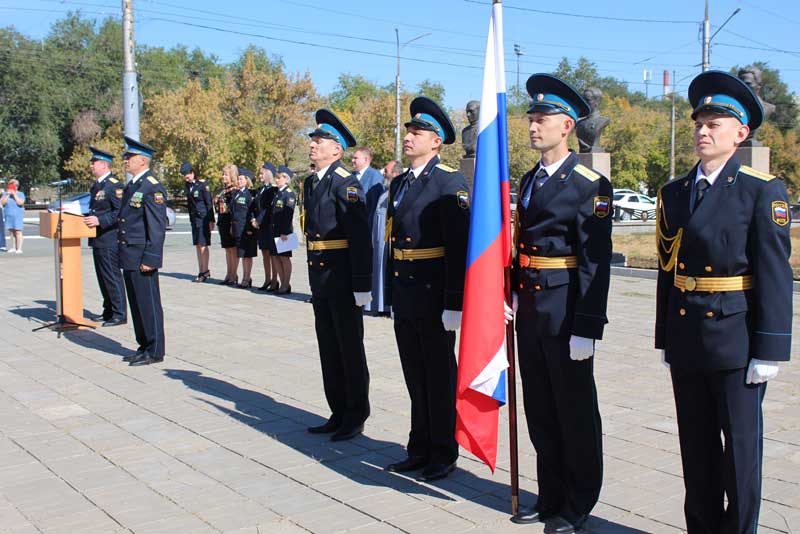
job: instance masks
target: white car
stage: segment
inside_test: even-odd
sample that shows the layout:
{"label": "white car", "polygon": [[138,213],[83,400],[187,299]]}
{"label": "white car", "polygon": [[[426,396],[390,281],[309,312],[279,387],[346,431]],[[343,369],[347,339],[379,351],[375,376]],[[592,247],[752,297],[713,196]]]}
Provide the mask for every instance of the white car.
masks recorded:
{"label": "white car", "polygon": [[615,193],[613,199],[615,208],[619,214],[619,220],[625,221],[630,220],[643,220],[641,221],[655,220],[656,214],[656,204],[655,200],[643,194],[629,193]]}

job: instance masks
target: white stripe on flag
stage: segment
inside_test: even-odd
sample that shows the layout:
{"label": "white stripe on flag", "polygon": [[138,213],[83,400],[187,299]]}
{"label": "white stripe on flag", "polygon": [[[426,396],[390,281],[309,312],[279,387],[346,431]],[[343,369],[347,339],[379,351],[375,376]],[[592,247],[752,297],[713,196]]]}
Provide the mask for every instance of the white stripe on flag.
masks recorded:
{"label": "white stripe on flag", "polygon": [[483,394],[490,397],[494,395],[498,382],[503,375],[503,371],[508,368],[508,361],[505,340],[499,350],[493,357],[489,363],[471,383],[470,388]]}

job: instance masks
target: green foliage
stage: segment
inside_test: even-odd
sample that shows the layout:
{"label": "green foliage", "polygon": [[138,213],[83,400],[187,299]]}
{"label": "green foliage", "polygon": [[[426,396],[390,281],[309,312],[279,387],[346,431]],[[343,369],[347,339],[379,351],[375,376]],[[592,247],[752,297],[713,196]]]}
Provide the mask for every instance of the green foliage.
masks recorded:
{"label": "green foliage", "polygon": [[[763,100],[776,106],[775,112],[766,119],[769,122],[784,132],[798,127],[798,114],[800,110],[794,98],[794,93],[790,93],[788,87],[780,78],[779,70],[770,68],[766,62],[758,61],[753,64],[762,70],[760,95]],[[737,75],[741,67],[737,66],[730,70],[732,74]]]}

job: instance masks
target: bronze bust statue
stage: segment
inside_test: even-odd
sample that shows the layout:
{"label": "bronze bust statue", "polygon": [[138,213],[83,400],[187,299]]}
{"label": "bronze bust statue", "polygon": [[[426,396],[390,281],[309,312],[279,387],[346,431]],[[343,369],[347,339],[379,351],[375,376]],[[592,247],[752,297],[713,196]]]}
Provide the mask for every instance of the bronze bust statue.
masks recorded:
{"label": "bronze bust statue", "polygon": [[480,105],[479,101],[472,100],[467,103],[466,108],[466,116],[469,123],[462,131],[462,144],[465,152],[464,157],[475,157],[476,151]]}
{"label": "bronze bust statue", "polygon": [[[762,70],[758,67],[754,65],[749,65],[739,70],[737,77],[744,82],[753,92],[761,103],[764,113],[764,121],[775,112],[776,107],[773,103],[766,102],[761,98],[762,76]],[[763,143],[756,138],[756,131],[751,131],[748,137],[740,146],[743,147],[750,147],[763,146]]]}
{"label": "bronze bust statue", "polygon": [[584,96],[590,107],[591,111],[589,115],[577,123],[576,131],[579,143],[579,153],[602,152],[606,151],[599,145],[599,140],[603,130],[610,123],[610,119],[601,115],[599,109],[600,102],[602,98],[602,93],[599,88],[594,87],[590,87],[585,90]]}

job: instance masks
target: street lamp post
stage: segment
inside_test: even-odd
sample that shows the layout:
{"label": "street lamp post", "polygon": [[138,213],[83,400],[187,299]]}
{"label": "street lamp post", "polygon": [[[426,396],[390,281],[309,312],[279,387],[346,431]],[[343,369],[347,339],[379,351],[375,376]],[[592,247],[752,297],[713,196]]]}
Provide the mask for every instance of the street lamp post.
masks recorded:
{"label": "street lamp post", "polygon": [[400,88],[401,84],[400,71],[400,50],[404,47],[412,42],[432,34],[430,32],[419,35],[401,45],[399,38],[399,31],[396,27],[395,31],[396,35],[396,80],[395,84],[396,116],[395,147],[395,160],[400,160],[402,155],[401,146],[401,105]]}
{"label": "street lamp post", "polygon": [[709,36],[710,28],[710,23],[708,11],[708,0],[705,1],[705,15],[703,23],[703,39],[702,62],[702,71],[705,72],[710,69],[710,44],[713,39],[733,17],[741,11],[741,8],[736,8],[713,34]]}

